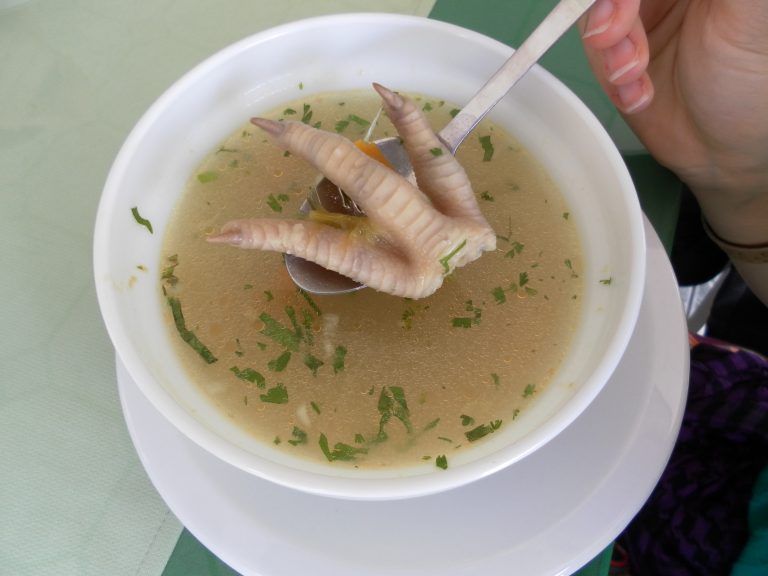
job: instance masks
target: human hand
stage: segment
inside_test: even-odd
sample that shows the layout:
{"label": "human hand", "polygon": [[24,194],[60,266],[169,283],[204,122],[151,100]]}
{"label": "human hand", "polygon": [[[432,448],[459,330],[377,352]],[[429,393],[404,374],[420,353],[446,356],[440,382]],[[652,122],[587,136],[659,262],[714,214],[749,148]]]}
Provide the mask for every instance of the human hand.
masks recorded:
{"label": "human hand", "polygon": [[731,257],[748,285],[763,302],[768,304],[768,107],[768,1],[753,0],[599,0],[580,23],[585,50],[596,77],[637,135],[658,161],[676,173],[696,195],[703,214],[716,236],[716,240]]}
{"label": "human hand", "polygon": [[768,71],[768,3],[763,0],[599,0],[580,23],[586,52],[597,79],[649,151],[663,164],[676,173],[696,194],[706,218],[718,235],[733,243],[750,245],[768,242]]}

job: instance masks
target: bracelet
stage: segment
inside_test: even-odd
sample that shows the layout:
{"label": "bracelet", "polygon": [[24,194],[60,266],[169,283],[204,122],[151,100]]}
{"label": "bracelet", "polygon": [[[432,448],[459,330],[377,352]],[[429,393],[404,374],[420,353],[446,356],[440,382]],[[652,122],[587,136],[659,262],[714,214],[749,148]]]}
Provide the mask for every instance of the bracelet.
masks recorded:
{"label": "bracelet", "polygon": [[768,263],[768,243],[754,244],[745,245],[732,243],[718,236],[712,229],[702,215],[702,224],[705,231],[709,238],[733,260],[742,262],[755,264]]}

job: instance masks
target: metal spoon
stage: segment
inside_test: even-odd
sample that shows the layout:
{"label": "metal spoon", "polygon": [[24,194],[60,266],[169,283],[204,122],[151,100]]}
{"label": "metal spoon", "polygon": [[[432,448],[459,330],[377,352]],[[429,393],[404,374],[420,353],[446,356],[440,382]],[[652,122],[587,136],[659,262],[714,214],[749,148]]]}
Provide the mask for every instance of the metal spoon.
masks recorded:
{"label": "metal spoon", "polygon": [[[439,138],[453,155],[461,143],[483,118],[539,59],[578,19],[596,0],[561,0],[513,54],[486,83],[454,118],[438,134]],[[352,279],[294,255],[285,254],[285,262],[288,273],[299,288],[311,293],[326,295],[349,293],[366,287]],[[363,211],[333,183],[323,177],[299,210],[305,215],[312,209],[322,208],[326,211],[360,216],[364,215]],[[378,140],[374,142],[396,171],[415,183],[412,166],[399,138],[392,137]]]}

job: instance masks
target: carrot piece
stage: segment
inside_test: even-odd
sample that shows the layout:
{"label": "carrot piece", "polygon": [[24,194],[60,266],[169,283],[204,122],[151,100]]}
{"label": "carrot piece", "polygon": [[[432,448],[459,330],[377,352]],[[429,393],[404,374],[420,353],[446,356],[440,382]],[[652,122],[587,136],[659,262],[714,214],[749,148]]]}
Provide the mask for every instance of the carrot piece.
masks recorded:
{"label": "carrot piece", "polygon": [[376,160],[388,168],[392,168],[391,163],[386,158],[376,144],[372,142],[368,142],[361,140],[356,140],[354,143],[360,150],[370,157]]}

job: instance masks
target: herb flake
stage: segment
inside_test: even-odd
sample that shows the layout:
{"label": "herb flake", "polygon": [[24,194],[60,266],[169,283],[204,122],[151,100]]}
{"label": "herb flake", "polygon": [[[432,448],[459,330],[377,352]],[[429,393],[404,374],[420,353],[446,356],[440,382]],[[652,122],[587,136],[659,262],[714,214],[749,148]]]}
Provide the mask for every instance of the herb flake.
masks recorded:
{"label": "herb flake", "polygon": [[304,358],[304,365],[308,367],[312,371],[313,376],[317,376],[317,372],[320,367],[324,365],[324,362],[311,354],[306,354]]}
{"label": "herb flake", "polygon": [[266,381],[262,374],[252,368],[239,369],[238,366],[232,366],[230,370],[238,379],[256,384],[257,388],[264,388]]}
{"label": "herb flake", "polygon": [[197,180],[201,183],[205,184],[216,180],[219,176],[218,172],[212,171],[208,171],[197,174]]}
{"label": "herb flake", "polygon": [[153,228],[151,222],[147,219],[143,218],[140,214],[137,207],[132,207],[131,210],[133,217],[137,223],[143,226],[153,235]]}
{"label": "herb flake", "polygon": [[338,373],[344,370],[345,366],[345,360],[347,352],[347,348],[339,344],[335,349],[332,364],[334,373]]}
{"label": "herb flake", "polygon": [[[289,350],[298,352],[301,339],[301,334],[287,328],[280,322],[265,312],[263,312],[258,318],[265,324],[260,333],[280,344]],[[289,305],[286,309],[287,314],[289,308],[293,311]],[[292,315],[289,313],[289,317]]]}
{"label": "herb flake", "polygon": [[494,147],[491,141],[491,135],[479,136],[479,141],[483,150],[483,155],[482,162],[490,162],[494,154]]}
{"label": "herb flake", "polygon": [[367,448],[353,446],[339,442],[334,445],[334,449],[331,451],[326,435],[321,432],[319,439],[319,446],[330,463],[337,460],[342,461],[354,461],[358,455],[365,454],[368,452]]}
{"label": "herb flake", "polygon": [[465,238],[460,244],[456,246],[453,250],[439,260],[440,263],[443,267],[444,275],[446,275],[450,272],[450,268],[449,263],[452,258],[466,246],[467,241]]}
{"label": "herb flake", "polygon": [[494,432],[500,428],[502,424],[502,420],[495,420],[487,424],[482,424],[465,433],[465,435],[468,441],[473,442],[478,440]]}
{"label": "herb flake", "polygon": [[271,371],[276,372],[280,372],[284,371],[288,364],[291,358],[291,352],[286,349],[281,355],[274,359],[268,362],[268,367]]}
{"label": "herb flake", "polygon": [[214,355],[198,338],[195,333],[187,328],[179,299],[172,296],[167,296],[167,300],[172,312],[173,319],[177,330],[182,339],[200,355],[206,363],[211,364],[218,360]]}
{"label": "herb flake", "polygon": [[279,383],[277,385],[267,390],[266,394],[261,394],[260,397],[261,401],[266,403],[283,404],[288,403],[288,393],[286,388],[283,384]]}

